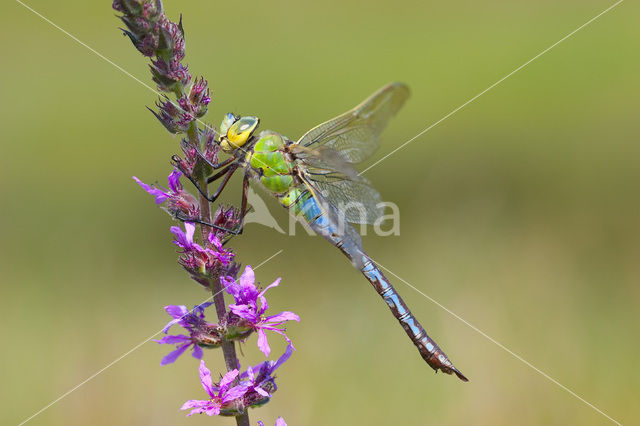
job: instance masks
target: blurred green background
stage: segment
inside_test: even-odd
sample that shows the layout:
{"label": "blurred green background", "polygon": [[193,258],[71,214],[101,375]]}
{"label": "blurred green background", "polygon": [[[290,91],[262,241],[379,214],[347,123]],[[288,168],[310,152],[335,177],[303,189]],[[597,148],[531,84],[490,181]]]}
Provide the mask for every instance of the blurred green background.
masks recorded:
{"label": "blurred green background", "polygon": [[[638,4],[625,2],[366,173],[385,197],[401,209],[401,236],[365,238],[365,246],[375,259],[622,423],[633,424],[640,418],[640,374],[636,366],[640,344],[640,261],[639,122]],[[2,70],[2,231],[1,253],[3,326],[0,371],[0,424],[17,424],[160,330],[167,320],[162,305],[199,303],[208,296],[178,268],[168,227],[173,223],[131,179],[133,174],[148,182],[164,181],[179,139],[171,138],[143,107],[154,103],[154,94],[14,1],[1,5],[4,66]],[[206,75],[214,91],[208,119],[218,123],[226,111],[260,115],[263,126],[296,138],[312,126],[352,107],[386,82],[400,80],[411,86],[413,96],[385,133],[374,162],[612,4],[606,1],[410,1],[235,2],[166,0],[165,8],[173,20],[183,12],[187,38],[187,61],[193,73]],[[249,414],[271,425],[280,414],[292,425],[360,424],[451,425],[609,424],[608,420],[398,280],[395,284],[424,326],[471,381],[466,384],[428,369],[369,285],[336,250],[318,237],[288,237],[253,223],[233,244],[241,262],[256,265],[282,248],[284,252],[257,270],[258,279],[266,285],[281,275],[283,284],[271,292],[271,309],[297,311],[303,321],[288,328],[298,350],[278,375],[279,389],[270,404]],[[187,399],[204,397],[197,375],[197,362],[186,355],[173,366],[160,368],[160,358],[169,350],[150,341],[29,422],[34,425],[188,424],[235,424],[230,418],[186,417],[177,409]],[[27,4],[148,84],[147,63],[121,34],[110,1],[31,1]],[[243,364],[261,361],[253,337],[243,348]],[[205,352],[213,371],[223,369],[220,353]],[[284,226],[287,212],[269,200],[272,212]],[[239,181],[227,191],[225,201],[239,201]],[[273,337],[274,354],[282,353],[283,345]]]}

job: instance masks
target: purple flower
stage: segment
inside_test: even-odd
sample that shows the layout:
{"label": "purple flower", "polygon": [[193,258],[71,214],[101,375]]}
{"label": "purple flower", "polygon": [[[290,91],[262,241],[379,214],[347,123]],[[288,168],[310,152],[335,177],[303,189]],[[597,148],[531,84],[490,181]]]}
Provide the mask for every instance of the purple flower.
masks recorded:
{"label": "purple flower", "polygon": [[191,312],[184,306],[170,305],[165,307],[165,311],[175,319],[168,322],[162,331],[166,334],[173,325],[178,324],[189,332],[189,336],[181,334],[165,336],[156,342],[162,344],[174,344],[178,347],[162,359],[161,365],[171,364],[190,347],[192,347],[192,356],[197,359],[201,359],[203,355],[202,346],[207,347],[219,347],[222,341],[222,337],[216,324],[212,324],[205,321],[204,309],[212,304],[210,302],[195,306]]}
{"label": "purple flower", "polygon": [[210,232],[208,236],[208,240],[211,246],[215,247],[215,251],[210,249],[209,252],[214,256],[222,263],[226,266],[230,263],[235,254],[230,251],[223,248],[223,244],[217,237],[214,232]]}
{"label": "purple flower", "polygon": [[180,180],[182,173],[175,168],[168,177],[169,189],[146,184],[133,175],[133,179],[147,192],[155,197],[156,204],[162,204],[166,202],[165,208],[172,216],[180,218],[184,220],[199,218],[199,208],[198,201],[191,194],[184,190]]}
{"label": "purple flower", "polygon": [[182,174],[179,170],[174,169],[170,174],[168,177],[168,181],[170,189],[175,193],[177,193],[183,189],[182,185],[180,181],[180,178]]}
{"label": "purple flower", "polygon": [[[251,267],[247,266],[245,270],[237,282],[230,277],[223,277],[222,282],[228,293],[234,297],[236,303],[228,305],[232,313],[246,320],[251,328],[258,332],[258,348],[268,357],[270,353],[270,348],[265,331],[272,331],[283,336],[288,343],[293,344],[285,333],[285,329],[277,327],[291,320],[300,321],[299,316],[291,312],[285,311],[273,316],[263,316],[269,306],[264,295],[268,289],[279,285],[280,279],[279,278],[259,293],[255,285],[255,275]],[[258,306],[258,300],[261,302]]]}
{"label": "purple flower", "polygon": [[[234,255],[230,250],[225,250],[222,244],[212,231],[208,236],[208,242],[211,248],[204,248],[194,241],[195,225],[189,222],[185,222],[184,227],[184,232],[180,227],[174,226],[169,229],[175,236],[174,244],[175,244],[183,249],[179,263],[199,282],[203,283],[200,277],[207,278],[209,275],[216,276],[220,269],[229,266]],[[204,282],[206,285],[206,278]]]}
{"label": "purple flower", "polygon": [[246,392],[246,387],[241,385],[229,388],[239,373],[237,369],[227,372],[221,380],[217,387],[213,385],[210,371],[206,366],[204,361],[201,362],[199,371],[202,385],[209,396],[208,400],[190,400],[184,403],[180,410],[192,409],[188,416],[195,414],[204,413],[210,416],[215,415],[219,415],[222,407],[227,404],[243,396]]}
{"label": "purple flower", "polygon": [[151,185],[146,184],[138,179],[136,176],[133,176],[133,179],[147,192],[155,197],[156,204],[161,204],[168,199],[172,195],[165,189],[157,188]]}
{"label": "purple flower", "polygon": [[[282,417],[278,417],[276,421],[275,426],[288,426]],[[264,424],[262,421],[258,421],[258,425],[260,426],[264,426]]]}
{"label": "purple flower", "polygon": [[170,231],[174,234],[176,238],[173,242],[178,246],[184,249],[185,252],[194,251],[202,253],[206,253],[206,250],[202,248],[199,244],[195,243],[193,238],[195,231],[195,225],[189,222],[184,222],[185,232],[180,227],[174,226],[170,227]]}
{"label": "purple flower", "polygon": [[[262,399],[271,397],[271,393],[277,389],[274,379],[273,374],[281,365],[289,359],[294,349],[290,343],[281,357],[276,361],[268,360],[254,366],[250,367],[239,376],[242,383],[247,389],[246,402],[248,406],[252,405],[258,402]],[[251,392],[259,394],[252,398]]]}

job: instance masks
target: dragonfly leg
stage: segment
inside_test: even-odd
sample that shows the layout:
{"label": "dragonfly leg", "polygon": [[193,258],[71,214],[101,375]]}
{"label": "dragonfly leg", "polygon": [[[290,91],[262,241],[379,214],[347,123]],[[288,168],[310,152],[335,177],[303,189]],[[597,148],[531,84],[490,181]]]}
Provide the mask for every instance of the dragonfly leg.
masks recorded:
{"label": "dragonfly leg", "polygon": [[178,220],[185,222],[189,222],[196,223],[216,229],[225,232],[234,236],[239,234],[239,232],[235,230],[230,229],[217,225],[204,221],[194,218],[188,218],[182,217],[178,215],[173,216]]}
{"label": "dragonfly leg", "polygon": [[207,198],[210,202],[214,202],[220,195],[226,186],[232,176],[238,168],[238,164],[232,164],[215,175],[211,178],[216,178],[210,182],[219,179],[224,176],[224,179],[216,190],[211,196]]}
{"label": "dragonfly leg", "polygon": [[[215,170],[217,170],[226,166],[227,166],[237,159],[235,157],[231,157],[221,163],[220,163],[215,166],[214,166],[207,160],[203,158],[205,157],[200,157],[205,161]],[[217,174],[207,179],[207,183],[210,183],[218,179],[220,177],[216,178]]]}
{"label": "dragonfly leg", "polygon": [[[245,175],[243,182],[243,187],[242,204],[240,217],[240,223],[236,229],[230,229],[194,218],[186,218],[175,216],[177,220],[192,222],[211,227],[218,230],[226,232],[232,236],[239,235],[242,233],[244,224],[244,219],[247,212],[247,197],[249,185],[249,178]],[[203,191],[195,180],[188,175],[186,175],[194,185],[209,202],[214,202],[220,195],[226,186],[232,176],[238,168],[237,164],[233,164],[217,173],[214,177],[217,179],[224,177],[222,182],[216,190],[210,197]]]}
{"label": "dragonfly leg", "polygon": [[224,179],[221,184],[215,192],[210,197],[208,194],[190,174],[185,172],[181,166],[177,162],[173,165],[185,175],[200,193],[203,196],[210,202],[214,202],[219,196],[226,185],[235,171],[237,170],[238,166],[234,164],[229,165],[222,170],[217,173],[213,176],[209,178],[207,184],[224,177]]}
{"label": "dragonfly leg", "polygon": [[238,227],[238,233],[241,234],[243,230],[245,217],[248,211],[247,210],[248,193],[249,185],[249,176],[245,174],[243,181],[242,195],[241,208],[241,214],[240,212],[241,219],[240,223]]}
{"label": "dragonfly leg", "polygon": [[243,180],[242,199],[241,203],[240,222],[238,226],[231,234],[223,243],[225,246],[231,239],[234,236],[242,234],[244,227],[244,223],[245,217],[248,212],[247,203],[248,192],[249,186],[249,179],[248,175],[245,175]]}
{"label": "dragonfly leg", "polygon": [[[195,150],[197,155],[209,166],[214,170],[217,170],[224,167],[228,165],[235,160],[234,156],[229,157],[228,159],[220,163],[214,164],[204,157],[200,150],[196,148]],[[211,182],[210,180],[209,183]]]}

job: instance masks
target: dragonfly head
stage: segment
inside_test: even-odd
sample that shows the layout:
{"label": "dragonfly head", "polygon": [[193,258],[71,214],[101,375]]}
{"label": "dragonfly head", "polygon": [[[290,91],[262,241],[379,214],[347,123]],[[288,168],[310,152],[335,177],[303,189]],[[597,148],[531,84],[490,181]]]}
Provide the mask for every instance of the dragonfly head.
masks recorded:
{"label": "dragonfly head", "polygon": [[247,143],[259,124],[259,118],[251,116],[240,117],[233,114],[229,113],[224,118],[220,128],[220,145],[223,151],[229,153],[234,151]]}

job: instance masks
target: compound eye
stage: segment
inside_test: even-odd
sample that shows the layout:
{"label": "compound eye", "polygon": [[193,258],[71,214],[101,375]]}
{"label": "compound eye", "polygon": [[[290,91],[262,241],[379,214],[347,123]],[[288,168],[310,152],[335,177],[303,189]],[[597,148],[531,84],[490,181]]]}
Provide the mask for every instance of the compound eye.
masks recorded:
{"label": "compound eye", "polygon": [[240,118],[231,113],[227,113],[224,118],[221,124],[220,129],[220,135],[225,137],[227,133],[229,129],[229,128]]}
{"label": "compound eye", "polygon": [[259,123],[259,119],[256,117],[246,116],[248,117],[243,117],[237,120],[229,127],[226,138],[232,148],[238,148],[244,145],[252,135]]}

